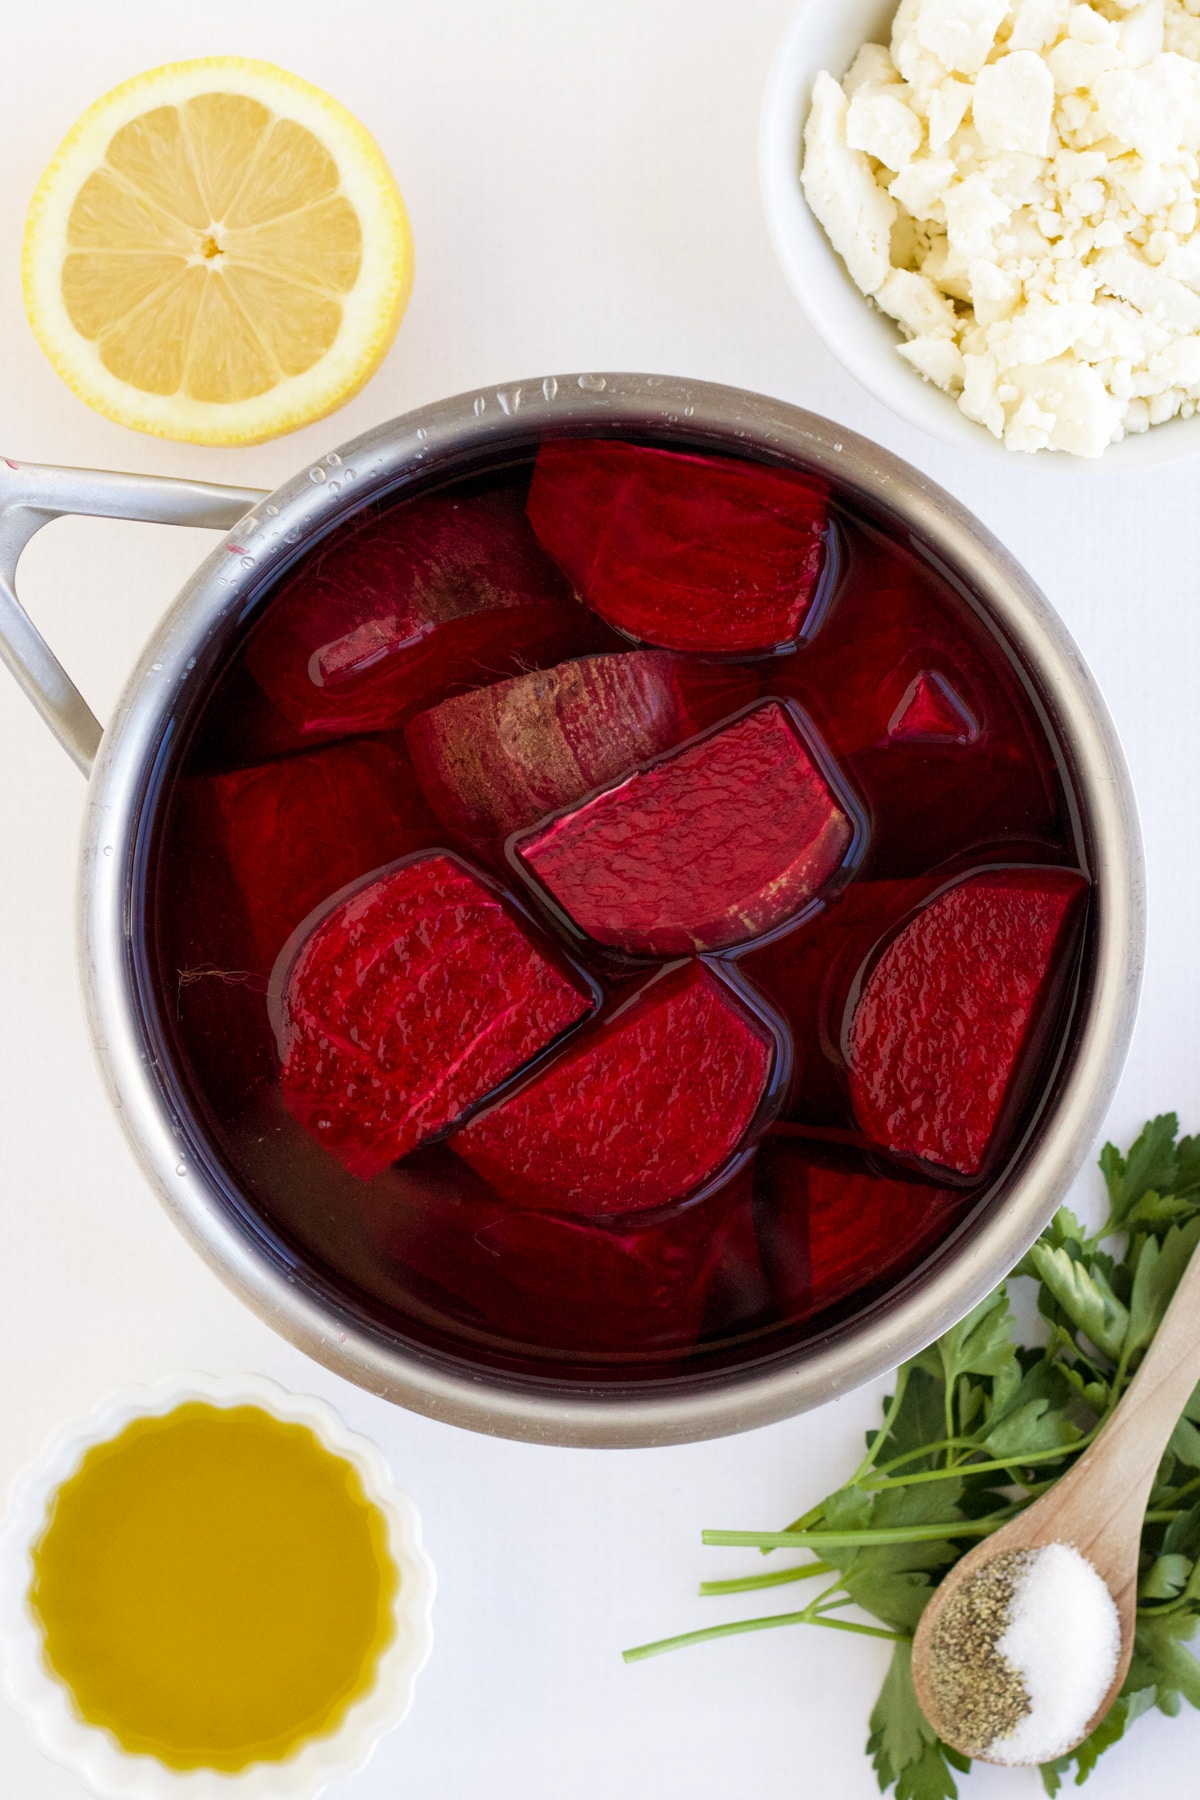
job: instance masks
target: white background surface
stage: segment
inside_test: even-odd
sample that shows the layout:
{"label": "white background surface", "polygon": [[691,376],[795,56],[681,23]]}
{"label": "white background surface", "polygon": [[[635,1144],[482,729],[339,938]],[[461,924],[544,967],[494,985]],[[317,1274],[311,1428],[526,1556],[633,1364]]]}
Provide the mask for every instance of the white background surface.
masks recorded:
{"label": "white background surface", "polygon": [[[944,483],[998,534],[1048,592],[1097,673],[1125,742],[1144,817],[1152,925],[1143,1011],[1108,1133],[1123,1143],[1150,1112],[1171,1107],[1200,1130],[1200,768],[1197,460],[1145,477],[1085,472],[1066,482],[1014,458],[1011,468],[959,457],[885,413],[830,358],[802,322],[774,262],[758,203],[756,141],[760,93],[793,0],[238,0],[123,0],[109,7],[43,0],[5,9],[0,77],[0,450],[16,458],[169,473],[270,488],[334,445],[409,407],[469,388],[584,367],[671,372],[739,384],[808,405],[874,437]],[[376,1438],[421,1509],[440,1581],[435,1650],[410,1719],[336,1795],[352,1800],[797,1800],[866,1800],[876,1786],[861,1749],[887,1646],[803,1630],[762,1634],[624,1668],[621,1647],[737,1613],[737,1601],[698,1601],[696,1581],[746,1568],[744,1555],[700,1549],[701,1526],[776,1527],[838,1483],[854,1462],[884,1383],[784,1425],[723,1442],[658,1452],[572,1452],[493,1442],[403,1414],[342,1383],[274,1337],[217,1283],[166,1220],[129,1156],[92,1064],[73,972],[73,882],[84,784],[6,676],[0,691],[0,1493],[53,1429],[119,1386],[190,1368],[259,1371],[332,1400],[352,1426]],[[62,386],[37,349],[22,316],[18,269],[24,210],[38,175],[78,112],[121,78],[165,60],[232,51],[278,61],[327,88],[364,121],[386,151],[409,203],[417,248],[416,294],[382,372],[340,415],[290,439],[231,453],[163,444],[95,418]],[[25,602],[103,720],[155,619],[209,544],[205,533],[70,520],[43,532],[21,565]],[[1194,1789],[1200,1717],[1142,1721],[1088,1784],[1092,1799]],[[7,1800],[73,1800],[82,1790],[34,1750],[17,1718],[0,1707],[0,1794]],[[961,1785],[969,1800],[1040,1794],[1037,1772],[979,1770]]]}

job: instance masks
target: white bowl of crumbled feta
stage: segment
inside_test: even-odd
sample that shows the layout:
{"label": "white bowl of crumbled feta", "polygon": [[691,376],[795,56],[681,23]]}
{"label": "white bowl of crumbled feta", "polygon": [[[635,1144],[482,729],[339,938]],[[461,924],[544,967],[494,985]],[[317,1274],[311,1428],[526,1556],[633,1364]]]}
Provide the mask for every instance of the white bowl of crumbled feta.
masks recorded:
{"label": "white bowl of crumbled feta", "polygon": [[1150,467],[1200,450],[1200,257],[1200,0],[807,0],[792,23],[769,82],[763,121],[762,174],[767,216],[784,271],[815,328],[842,362],[883,402],[936,436],[985,454],[1038,453],[1038,467]]}

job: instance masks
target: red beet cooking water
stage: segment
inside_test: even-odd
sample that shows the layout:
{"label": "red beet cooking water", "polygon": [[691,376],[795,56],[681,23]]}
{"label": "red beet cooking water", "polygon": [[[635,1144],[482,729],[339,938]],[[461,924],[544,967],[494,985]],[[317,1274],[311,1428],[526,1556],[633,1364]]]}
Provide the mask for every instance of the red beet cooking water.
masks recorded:
{"label": "red beet cooking water", "polygon": [[801,472],[665,448],[572,439],[529,460],[366,510],[297,563],[261,607],[175,760],[152,858],[150,943],[163,1047],[258,1232],[354,1315],[435,1350],[534,1374],[623,1382],[781,1352],[878,1302],[1002,1188],[1053,1088],[1088,947],[1088,882],[1063,760],[1028,677],[977,606],[915,548]]}

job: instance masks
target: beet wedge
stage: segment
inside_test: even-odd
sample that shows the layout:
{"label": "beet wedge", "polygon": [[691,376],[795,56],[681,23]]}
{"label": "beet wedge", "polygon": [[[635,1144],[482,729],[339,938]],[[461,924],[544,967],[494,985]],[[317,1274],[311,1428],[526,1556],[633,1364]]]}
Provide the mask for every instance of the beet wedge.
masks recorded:
{"label": "beet wedge", "polygon": [[596,1216],[625,1214],[663,1206],[697,1191],[713,1179],[739,1148],[765,1094],[780,1047],[774,1034],[705,964],[689,963],[662,971],[615,1013],[509,1095],[476,1116],[450,1140],[450,1147],[504,1197],[521,1205]]}
{"label": "beet wedge", "polygon": [[966,705],[946,677],[935,670],[922,669],[910,682],[889,722],[888,742],[896,743],[972,745],[979,736],[979,728]]}
{"label": "beet wedge", "polygon": [[807,748],[794,713],[782,702],[768,700],[513,843],[513,852],[582,932],[603,944],[634,954],[664,955],[725,949],[771,931],[819,896],[846,858],[854,836],[854,825]]}
{"label": "beet wedge", "polygon": [[456,1191],[404,1193],[408,1164],[388,1177],[398,1191],[378,1216],[377,1239],[381,1253],[434,1289],[428,1299],[450,1314],[522,1348],[535,1346],[569,1356],[633,1359],[686,1353],[694,1347],[712,1294],[734,1254],[749,1198],[746,1170],[704,1201],[655,1221],[604,1223],[511,1205],[475,1183],[460,1162]]}
{"label": "beet wedge", "polygon": [[971,1207],[974,1197],[959,1188],[934,1185],[911,1176],[881,1174],[865,1166],[859,1154],[772,1140],[761,1146],[757,1158],[758,1214],[763,1261],[778,1310],[791,1322],[802,1321],[860,1292],[877,1293],[915,1267]]}
{"label": "beet wedge", "polygon": [[419,790],[401,738],[356,739],[273,762],[209,778],[218,813],[220,842],[243,902],[252,935],[252,966],[268,975],[283,944],[323,899],[355,880],[422,847],[438,836],[438,823]]}
{"label": "beet wedge", "polygon": [[247,667],[274,707],[309,739],[395,728],[418,706],[462,683],[517,671],[533,658],[552,662],[568,652],[587,618],[566,581],[539,548],[523,513],[520,491],[514,489],[469,497],[437,496],[416,499],[361,519],[308,557],[276,596],[247,647]]}
{"label": "beet wedge", "polygon": [[457,695],[410,720],[404,732],[421,785],[444,826],[461,836],[497,841],[563,807],[654,756],[681,743],[754,697],[759,685],[752,674],[689,661],[661,651],[647,650],[584,657]]}
{"label": "beet wedge", "polygon": [[886,1149],[969,1175],[979,1173],[1053,977],[1086,881],[1078,872],[1045,868],[995,870],[970,876],[931,901],[893,939],[867,976],[849,1027],[847,1055],[854,1112],[864,1133]]}
{"label": "beet wedge", "polygon": [[320,919],[281,975],[278,1029],[284,1099],[294,1117],[353,1174],[369,1178],[453,1122],[593,1009],[594,996],[547,957],[488,885],[455,859],[432,853],[409,861],[354,892]]}
{"label": "beet wedge", "polygon": [[573,440],[546,442],[537,456],[527,510],[538,539],[595,613],[634,639],[672,650],[727,655],[763,653],[794,645],[804,625],[823,564],[829,490],[821,480],[775,466],[640,447],[613,440]]}

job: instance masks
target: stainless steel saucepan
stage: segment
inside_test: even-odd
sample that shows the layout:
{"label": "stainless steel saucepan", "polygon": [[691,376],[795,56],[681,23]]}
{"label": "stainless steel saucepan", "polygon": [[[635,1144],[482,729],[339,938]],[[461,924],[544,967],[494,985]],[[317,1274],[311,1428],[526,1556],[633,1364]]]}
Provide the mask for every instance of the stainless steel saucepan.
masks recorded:
{"label": "stainless steel saucepan", "polygon": [[[103,1075],[135,1152],[168,1211],[218,1274],[274,1329],[348,1379],[410,1408],[485,1432],[558,1443],[628,1446],[698,1439],[767,1423],[815,1405],[889,1369],[947,1328],[1001,1278],[1044,1225],[1092,1146],[1114,1088],[1132,1031],[1144,951],[1143,874],[1139,830],[1126,766],[1104,702],[1069,635],[1034,584],[981,525],[935,484],[865,439],[785,403],[709,384],[655,376],[575,374],[461,396],[393,420],[313,464],[272,494],[181,481],[0,462],[0,653],[90,784],[79,876],[79,958],[87,1015]],[[747,454],[826,473],[859,506],[902,536],[910,532],[980,599],[1023,664],[1067,753],[1095,885],[1095,926],[1076,1026],[1054,1097],[1006,1192],[920,1274],[866,1314],[768,1361],[705,1369],[623,1389],[515,1376],[429,1351],[354,1317],[284,1262],[206,1177],[204,1148],[141,1022],[131,949],[136,921],[138,848],[153,825],[157,767],[183,735],[260,596],[295,557],[369,501],[525,452],[545,435],[602,433]],[[227,534],[181,592],[146,649],[104,731],[19,604],[14,587],[20,553],[39,527],[65,512],[212,527]]]}

